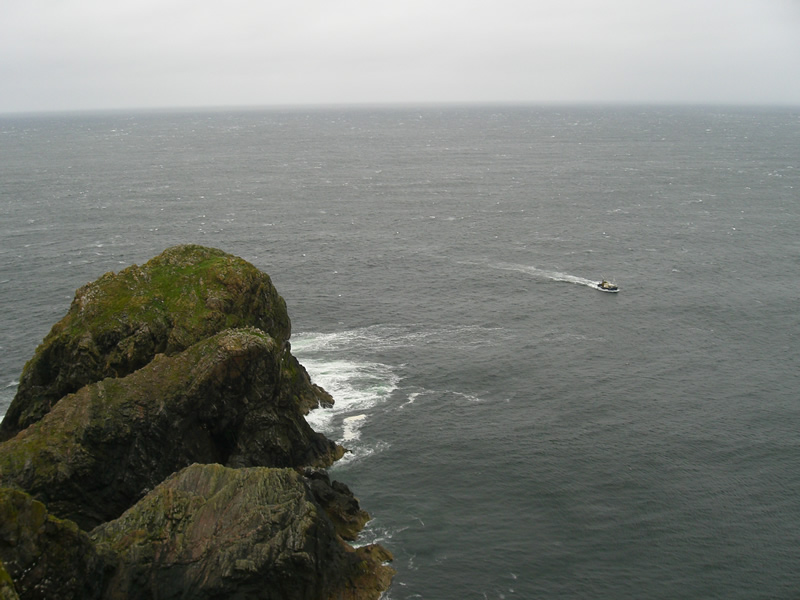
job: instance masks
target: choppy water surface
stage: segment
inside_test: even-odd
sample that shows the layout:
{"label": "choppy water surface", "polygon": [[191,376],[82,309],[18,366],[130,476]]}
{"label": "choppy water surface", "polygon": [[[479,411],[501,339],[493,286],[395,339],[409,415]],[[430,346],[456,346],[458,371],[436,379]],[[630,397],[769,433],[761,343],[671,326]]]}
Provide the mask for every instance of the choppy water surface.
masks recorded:
{"label": "choppy water surface", "polygon": [[[337,398],[334,409],[310,416],[313,425],[353,450],[332,472],[349,485],[374,517],[361,541],[380,541],[394,552],[398,573],[388,598],[793,598],[798,594],[800,455],[798,438],[800,241],[800,115],[789,110],[492,108],[81,115],[1,118],[0,127],[0,405],[11,401],[23,363],[68,306],[76,288],[108,271],[143,262],[175,243],[202,243],[242,256],[270,274],[287,302],[293,322],[292,348],[315,379]],[[604,276],[621,285],[620,294],[602,294],[591,286]]]}

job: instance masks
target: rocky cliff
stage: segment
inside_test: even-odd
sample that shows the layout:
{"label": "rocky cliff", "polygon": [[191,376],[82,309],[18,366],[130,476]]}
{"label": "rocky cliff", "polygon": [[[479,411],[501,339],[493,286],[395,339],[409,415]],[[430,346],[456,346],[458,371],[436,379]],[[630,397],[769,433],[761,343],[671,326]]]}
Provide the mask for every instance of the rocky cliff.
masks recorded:
{"label": "rocky cliff", "polygon": [[330,480],[325,471],[345,450],[309,428],[303,415],[332,398],[311,381],[289,349],[290,323],[285,304],[267,276],[243,260],[199,245],[172,248],[145,264],[107,275],[79,289],[66,317],[56,324],[24,368],[18,392],[3,422],[0,449],[0,589],[1,597],[49,598],[57,585],[60,598],[377,598],[391,581],[390,554],[378,546],[354,549],[344,540],[353,540],[369,518],[345,484]]}
{"label": "rocky cliff", "polygon": [[218,250],[197,246],[178,246],[167,250],[141,267],[134,265],[117,274],[109,273],[79,289],[66,316],[54,326],[23,370],[16,396],[0,425],[0,439],[6,439],[41,418],[62,398],[86,385],[108,377],[122,377],[146,365],[158,354],[174,355],[201,340],[226,329],[251,326],[260,329],[274,339],[279,347],[289,339],[291,328],[285,303],[275,289],[269,277],[245,261]]}

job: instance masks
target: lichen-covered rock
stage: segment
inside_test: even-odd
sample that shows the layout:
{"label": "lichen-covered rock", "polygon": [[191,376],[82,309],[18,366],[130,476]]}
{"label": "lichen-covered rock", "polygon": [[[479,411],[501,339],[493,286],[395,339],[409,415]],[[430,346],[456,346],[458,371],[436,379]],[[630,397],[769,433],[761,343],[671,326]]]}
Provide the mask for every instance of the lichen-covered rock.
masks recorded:
{"label": "lichen-covered rock", "polygon": [[307,480],[309,487],[318,503],[323,507],[334,525],[338,534],[345,540],[355,541],[359,533],[370,519],[369,514],[360,507],[358,501],[346,485],[338,481],[331,481],[327,471],[320,469],[306,468],[304,474]]}
{"label": "lichen-covered rock", "polygon": [[394,559],[392,554],[383,547],[377,544],[371,544],[357,548],[353,553],[359,561],[356,569],[348,574],[346,583],[333,591],[327,600],[371,600],[382,597],[383,592],[389,589],[393,577],[397,572],[386,564]]}
{"label": "lichen-covered rock", "polygon": [[110,548],[117,555],[118,567],[104,596],[109,599],[141,600],[190,598],[200,600],[221,598],[274,600],[292,598],[327,600],[337,598],[357,600],[377,599],[388,586],[394,571],[383,563],[392,558],[384,551],[372,549],[355,551],[340,540],[302,478],[295,470],[262,468],[232,469],[216,465],[193,465],[166,480],[119,518],[95,529],[91,535],[96,542]]}
{"label": "lichen-covered rock", "polygon": [[58,519],[49,514],[44,504],[19,491],[0,487],[0,598],[5,599],[21,598],[25,600],[50,600],[56,598],[66,600],[88,600],[101,598],[112,570],[112,565],[107,556],[97,551],[96,547],[85,532],[79,530],[76,524],[69,521]]}
{"label": "lichen-covered rock", "polygon": [[290,345],[286,343],[283,364],[283,384],[281,392],[286,399],[298,407],[305,416],[310,410],[322,407],[329,408],[334,405],[334,401],[330,394],[322,388],[312,383],[306,370],[289,351]]}
{"label": "lichen-covered rock", "polygon": [[311,429],[294,403],[281,405],[282,350],[274,340],[259,330],[226,330],[171,357],[160,355],[147,366],[123,378],[104,380],[87,386],[63,399],[41,420],[0,445],[0,475],[4,485],[23,489],[48,505],[49,510],[60,517],[72,519],[86,529],[116,517],[173,472],[195,462],[288,467],[309,465],[328,466],[344,451]]}
{"label": "lichen-covered rock", "polygon": [[16,395],[0,426],[0,440],[7,439],[44,416],[62,397],[86,385],[108,377],[122,377],[146,365],[159,353],[171,355],[225,329],[252,326],[265,331],[281,345],[290,337],[291,327],[285,303],[273,286],[270,277],[242,259],[214,249],[191,245],[170,248],[141,267],[134,265],[116,274],[109,273],[79,289],[66,316],[54,326],[24,368]]}
{"label": "lichen-covered rock", "polygon": [[331,465],[345,450],[311,429],[303,417],[312,409],[333,404],[331,396],[314,384],[289,349],[290,324],[284,303],[266,275],[244,261],[220,251],[196,246],[171,248],[146,264],[107,275],[79,290],[66,317],[56,324],[24,368],[17,395],[0,427],[0,495],[0,600],[63,598],[199,599],[302,598],[326,600],[375,600],[389,587],[394,571],[385,564],[392,556],[377,544],[354,549],[343,540],[353,540],[369,518],[348,488],[317,468]]}

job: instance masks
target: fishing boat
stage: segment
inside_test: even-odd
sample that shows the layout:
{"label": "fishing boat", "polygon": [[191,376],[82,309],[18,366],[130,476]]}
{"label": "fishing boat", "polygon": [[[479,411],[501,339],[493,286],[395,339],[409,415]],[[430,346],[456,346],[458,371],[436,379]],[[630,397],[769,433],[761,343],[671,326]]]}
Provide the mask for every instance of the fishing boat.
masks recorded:
{"label": "fishing boat", "polygon": [[619,288],[617,285],[610,282],[604,279],[596,284],[596,288],[601,291],[611,293],[615,293],[619,292]]}

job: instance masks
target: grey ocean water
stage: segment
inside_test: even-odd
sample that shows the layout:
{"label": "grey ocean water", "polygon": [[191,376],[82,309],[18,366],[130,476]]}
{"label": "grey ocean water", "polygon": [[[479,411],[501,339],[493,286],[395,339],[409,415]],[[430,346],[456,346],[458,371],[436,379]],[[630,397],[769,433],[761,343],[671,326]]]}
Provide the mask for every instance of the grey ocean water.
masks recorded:
{"label": "grey ocean water", "polygon": [[[349,485],[374,517],[361,541],[379,540],[394,552],[398,574],[387,598],[461,599],[466,598],[796,598],[800,596],[800,309],[800,111],[784,109],[645,108],[430,107],[424,108],[20,116],[0,118],[0,412],[10,403],[24,361],[67,308],[76,288],[108,271],[143,262],[175,243],[200,243],[238,254],[270,274],[291,311],[294,351],[319,383],[333,393],[338,406],[310,417],[312,424],[353,450],[332,472]],[[615,280],[623,290],[615,296],[589,287],[603,276]]]}

